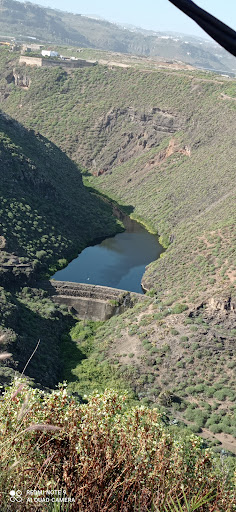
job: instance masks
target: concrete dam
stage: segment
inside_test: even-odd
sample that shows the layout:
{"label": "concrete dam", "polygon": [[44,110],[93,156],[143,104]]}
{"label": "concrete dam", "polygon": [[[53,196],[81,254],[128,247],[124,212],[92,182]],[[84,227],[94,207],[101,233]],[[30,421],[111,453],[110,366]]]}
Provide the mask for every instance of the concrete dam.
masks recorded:
{"label": "concrete dam", "polygon": [[102,286],[79,283],[51,280],[42,284],[42,288],[47,291],[54,301],[59,304],[65,304],[71,313],[81,319],[98,320],[104,321],[115,315],[120,314],[128,308],[131,308],[137,301],[144,300],[145,296],[138,293]]}

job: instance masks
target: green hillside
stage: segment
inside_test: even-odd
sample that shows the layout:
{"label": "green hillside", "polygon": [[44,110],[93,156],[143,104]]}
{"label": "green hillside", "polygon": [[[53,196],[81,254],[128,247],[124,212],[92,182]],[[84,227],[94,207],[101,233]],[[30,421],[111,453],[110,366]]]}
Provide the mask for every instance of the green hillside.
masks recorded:
{"label": "green hillside", "polygon": [[179,35],[176,40],[176,35],[167,39],[162,39],[162,33],[147,35],[137,31],[124,29],[113,23],[84,16],[38,6],[29,2],[19,2],[12,0],[2,0],[0,7],[0,35],[14,37],[20,41],[32,42],[32,38],[43,43],[72,45],[82,48],[96,48],[129,54],[133,54],[179,60],[195,66],[225,71],[235,70],[234,59],[217,45],[210,45],[203,40],[199,41],[189,37]]}
{"label": "green hillside", "polygon": [[[235,259],[235,81],[210,74],[183,71],[122,69],[103,66],[75,70],[68,73],[61,69],[19,67],[14,54],[4,51],[2,55],[1,108],[27,127],[41,133],[40,140],[45,137],[67,154],[61,157],[62,163],[69,158],[74,161],[72,182],[77,179],[77,165],[82,165],[86,184],[114,199],[127,211],[159,234],[167,250],[159,260],[148,266],[143,279],[143,285],[149,292],[146,302],[98,327],[87,336],[85,326],[79,325],[70,335],[83,355],[69,363],[73,376],[70,389],[79,393],[98,389],[102,391],[110,382],[111,371],[116,376],[118,384],[125,381],[139,399],[145,403],[162,405],[178,421],[183,421],[204,436],[216,439],[231,451],[235,450],[235,278],[236,274]],[[30,84],[27,88],[16,85],[12,68],[21,77],[28,77]],[[97,226],[91,217],[90,227],[96,231]],[[68,246],[61,246],[61,255],[65,254]],[[71,192],[72,204],[76,196]],[[74,241],[74,234],[70,233],[70,240]]]}
{"label": "green hillside", "polygon": [[90,171],[89,184],[102,190],[122,204],[133,207],[135,216],[150,224],[160,235],[164,244],[168,245],[170,235],[174,241],[162,260],[150,265],[144,277],[144,285],[166,294],[171,292],[173,277],[175,281],[175,296],[194,301],[210,286],[211,294],[233,284],[234,274],[234,193],[235,174],[234,170],[235,82],[222,80],[209,74],[202,78],[198,74],[162,71],[156,72],[115,69],[98,66],[91,69],[76,70],[70,75],[59,69],[24,69],[20,71],[29,75],[32,84],[27,90],[11,85],[8,96],[2,104],[4,109],[57,144],[73,159]]}
{"label": "green hillside", "polygon": [[4,263],[7,259],[7,253],[15,253],[21,263],[31,263],[33,268],[48,267],[49,263],[57,264],[57,260],[63,257],[70,258],[95,237],[114,232],[116,228],[115,221],[111,218],[107,223],[107,214],[111,212],[84,188],[78,167],[57,147],[39,134],[26,130],[15,121],[0,113],[0,152],[1,166],[0,173],[1,207],[0,216],[1,220],[2,252],[1,258],[4,274]]}
{"label": "green hillside", "polygon": [[83,185],[78,167],[59,148],[40,135],[26,129],[16,121],[1,113],[0,118],[0,192],[1,199],[0,220],[0,313],[1,327],[0,338],[2,347],[13,354],[11,360],[1,364],[0,379],[2,383],[14,375],[15,370],[21,372],[40,338],[40,344],[35,356],[26,372],[33,380],[46,386],[54,386],[61,377],[62,365],[60,349],[60,337],[72,324],[72,320],[48,299],[43,291],[31,288],[41,275],[50,272],[50,267],[59,268],[66,264],[66,258],[70,259],[96,237],[113,234],[117,229],[116,221],[112,216],[110,208],[88,192]]}

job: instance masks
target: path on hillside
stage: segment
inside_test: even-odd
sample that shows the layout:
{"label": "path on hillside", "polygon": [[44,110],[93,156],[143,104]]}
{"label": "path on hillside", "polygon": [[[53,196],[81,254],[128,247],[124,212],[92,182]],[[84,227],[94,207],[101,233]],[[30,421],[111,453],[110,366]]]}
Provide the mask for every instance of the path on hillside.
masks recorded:
{"label": "path on hillside", "polygon": [[213,203],[200,213],[196,216],[197,218],[201,217],[213,209],[217,205],[226,199],[231,196],[234,191],[235,190],[231,190],[231,191],[225,194]]}
{"label": "path on hillside", "polygon": [[230,100],[236,101],[236,98],[235,98],[223,93],[221,93],[221,99]]}

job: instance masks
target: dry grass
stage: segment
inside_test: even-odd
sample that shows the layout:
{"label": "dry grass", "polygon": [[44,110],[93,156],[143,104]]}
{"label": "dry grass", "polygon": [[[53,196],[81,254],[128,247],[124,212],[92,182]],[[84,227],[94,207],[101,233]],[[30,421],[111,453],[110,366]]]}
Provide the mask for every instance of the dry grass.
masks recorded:
{"label": "dry grass", "polygon": [[[25,382],[17,382],[12,388],[7,390],[0,404],[1,412],[1,511],[9,510],[10,503],[6,504],[11,489],[22,490],[22,503],[16,504],[19,512],[28,511],[49,510],[48,505],[42,509],[35,503],[27,504],[26,489],[38,491],[49,489],[62,489],[65,496],[70,498],[69,508],[70,512],[142,512],[175,510],[185,512],[197,510],[204,512],[230,512],[234,511],[232,487],[226,475],[216,473],[212,456],[209,450],[202,450],[201,441],[193,435],[186,435],[184,439],[168,431],[159,412],[142,407],[126,410],[125,397],[109,391],[102,395],[97,394],[90,398],[88,404],[80,405],[68,396],[64,386],[48,395],[36,389],[29,389]],[[27,411],[22,415],[22,408],[27,401]],[[173,502],[177,508],[169,508]]]}

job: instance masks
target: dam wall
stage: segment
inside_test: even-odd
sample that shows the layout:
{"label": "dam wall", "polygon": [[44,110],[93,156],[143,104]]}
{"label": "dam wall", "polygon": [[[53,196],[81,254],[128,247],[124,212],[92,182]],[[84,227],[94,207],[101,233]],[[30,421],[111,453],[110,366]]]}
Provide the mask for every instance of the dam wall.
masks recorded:
{"label": "dam wall", "polygon": [[145,296],[137,293],[102,286],[51,280],[40,285],[40,287],[47,291],[55,303],[66,305],[71,313],[81,319],[86,319],[95,321],[99,320],[104,321],[112,317],[112,316],[120,314],[130,307],[131,309],[137,301],[144,300]]}

